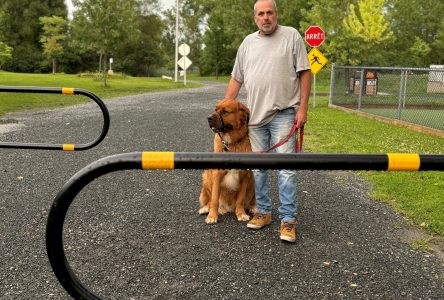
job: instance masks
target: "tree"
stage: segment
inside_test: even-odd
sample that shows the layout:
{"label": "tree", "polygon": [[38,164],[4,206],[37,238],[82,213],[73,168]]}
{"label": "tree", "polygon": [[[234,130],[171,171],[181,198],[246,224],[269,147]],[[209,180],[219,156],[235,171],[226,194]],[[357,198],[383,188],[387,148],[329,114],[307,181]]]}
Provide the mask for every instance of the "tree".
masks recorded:
{"label": "tree", "polygon": [[[76,37],[85,48],[92,48],[100,54],[99,67],[99,72],[103,71],[103,83],[107,87],[107,61],[110,56],[127,38],[135,33],[134,20],[135,22],[137,4],[135,0],[73,0],[73,4],[77,9],[74,14],[73,27]],[[103,61],[103,67],[100,66]]]}
{"label": "tree", "polygon": [[205,29],[205,34],[204,41],[205,45],[202,51],[201,62],[207,65],[203,68],[205,72],[209,71],[208,66],[213,66],[211,70],[211,74],[229,74],[233,66],[238,48],[245,37],[249,34],[257,30],[253,20],[253,10],[254,0],[242,1],[231,0],[221,1],[205,1],[201,0],[201,7],[203,7],[205,12],[203,25]]}
{"label": "tree", "polygon": [[443,21],[444,1],[426,0],[387,0],[387,15],[390,22],[391,28],[396,38],[396,46],[399,50],[393,54],[393,60],[398,61],[398,65],[404,65],[406,66],[417,65],[418,61],[418,57],[412,57],[412,47],[416,48],[418,44],[417,36],[424,44],[431,48],[429,54],[423,53],[424,56],[421,62],[423,67],[433,63],[438,63],[440,55],[439,48],[435,47],[435,42],[438,38],[440,27]]}
{"label": "tree", "polygon": [[43,46],[43,54],[49,58],[52,62],[52,73],[55,74],[56,72],[56,59],[62,55],[64,50],[61,42],[66,39],[66,28],[67,24],[66,20],[60,17],[56,16],[50,17],[40,17],[40,21],[43,26],[43,32],[41,36],[40,40]]}
{"label": "tree", "polygon": [[[359,50],[360,56],[354,57],[349,57],[345,63],[358,64],[362,64],[372,66],[384,64],[384,55],[385,51],[394,39],[393,33],[390,29],[383,12],[383,0],[360,0],[356,11],[354,5],[350,3],[350,13],[343,21],[344,30],[342,38],[347,40],[349,45],[342,45],[349,48],[352,47]],[[348,50],[345,47],[344,51]]]}
{"label": "tree", "polygon": [[4,21],[2,25],[2,29],[4,34],[4,42],[13,48],[12,59],[5,66],[9,71],[26,72],[38,72],[47,67],[42,65],[42,48],[39,40],[42,28],[38,17],[55,15],[63,18],[67,18],[67,11],[63,0],[0,0],[0,7],[5,13]]}
{"label": "tree", "polygon": [[119,47],[115,50],[115,66],[125,72],[135,76],[151,76],[155,75],[155,69],[163,66],[165,62],[164,59],[164,50],[162,46],[163,40],[162,32],[165,26],[159,16],[154,14],[149,15],[140,15],[134,20],[137,32],[131,36]]}
{"label": "tree", "polygon": [[200,63],[201,69],[201,74],[206,75],[215,75],[217,79],[220,74],[226,74],[230,72],[232,67],[232,63],[229,59],[227,46],[230,43],[225,32],[223,17],[221,13],[213,10],[212,14],[210,15],[207,23],[208,27],[204,36],[205,48],[201,57]]}
{"label": "tree", "polygon": [[[279,23],[283,25],[290,26],[294,27],[303,34],[308,27],[307,25],[302,28],[300,23],[306,24],[307,22],[306,16],[308,16],[307,11],[310,7],[310,4],[308,0],[300,0],[296,2],[292,0],[281,0],[278,4],[278,11]],[[334,3],[334,1],[328,1]]]}
{"label": "tree", "polygon": [[433,57],[431,61],[436,64],[444,64],[444,18],[441,22],[437,36],[436,40],[432,43],[432,47],[431,52]]}
{"label": "tree", "polygon": [[13,48],[9,46],[3,42],[0,42],[0,70],[5,63],[10,61],[12,57]]}
{"label": "tree", "polygon": [[9,46],[3,42],[4,38],[3,26],[1,26],[1,24],[4,24],[5,15],[5,11],[0,10],[0,68],[1,69],[3,65],[7,62],[11,60],[13,48]]}
{"label": "tree", "polygon": [[428,43],[424,41],[419,37],[415,37],[414,41],[415,40],[413,45],[409,48],[410,60],[412,62],[412,66],[417,67],[421,67],[425,66],[425,65],[429,59],[428,58],[431,48]]}

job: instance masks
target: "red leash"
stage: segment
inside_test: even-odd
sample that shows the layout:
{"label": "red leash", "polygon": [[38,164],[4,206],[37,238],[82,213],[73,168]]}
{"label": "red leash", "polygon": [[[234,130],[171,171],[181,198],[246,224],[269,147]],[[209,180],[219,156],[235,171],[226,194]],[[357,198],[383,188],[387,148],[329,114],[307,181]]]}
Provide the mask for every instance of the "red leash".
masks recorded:
{"label": "red leash", "polygon": [[302,151],[303,143],[304,127],[301,127],[299,133],[299,138],[298,135],[298,128],[296,127],[296,123],[294,123],[287,137],[280,141],[276,144],[267,150],[263,150],[255,151],[255,153],[266,153],[271,151],[283,145],[284,144],[296,133],[296,153],[301,153]]}

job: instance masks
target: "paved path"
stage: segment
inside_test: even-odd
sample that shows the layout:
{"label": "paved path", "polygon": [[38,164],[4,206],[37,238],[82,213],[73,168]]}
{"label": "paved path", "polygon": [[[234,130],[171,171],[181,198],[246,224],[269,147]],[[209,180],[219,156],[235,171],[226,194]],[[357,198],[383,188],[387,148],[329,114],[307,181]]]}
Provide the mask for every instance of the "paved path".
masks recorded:
{"label": "paved path", "polygon": [[[201,170],[151,171],[133,171],[116,172],[99,178],[82,191],[71,207],[65,227],[65,245],[68,259],[81,280],[103,297],[117,299],[444,299],[444,266],[436,256],[415,251],[400,238],[406,221],[386,206],[369,200],[367,184],[352,172],[300,172],[299,188],[300,234],[296,244],[281,243],[278,238],[276,211],[272,225],[260,231],[248,230],[244,223],[238,223],[232,215],[222,217],[216,226],[204,225],[204,217],[197,215]],[[46,218],[53,199],[64,183],[81,168],[104,156],[133,151],[164,151],[191,152],[210,151],[212,138],[206,122],[206,117],[224,92],[225,85],[212,84],[203,88],[186,91],[147,94],[108,101],[111,117],[111,127],[107,138],[96,148],[81,153],[0,149],[0,299],[70,299],[54,276],[47,260],[45,246]],[[19,122],[11,126],[0,125],[0,140],[66,143],[78,143],[90,140],[98,134],[101,126],[97,109],[91,104],[66,109],[42,111],[7,116]],[[276,185],[273,179],[273,191],[276,195]]]}

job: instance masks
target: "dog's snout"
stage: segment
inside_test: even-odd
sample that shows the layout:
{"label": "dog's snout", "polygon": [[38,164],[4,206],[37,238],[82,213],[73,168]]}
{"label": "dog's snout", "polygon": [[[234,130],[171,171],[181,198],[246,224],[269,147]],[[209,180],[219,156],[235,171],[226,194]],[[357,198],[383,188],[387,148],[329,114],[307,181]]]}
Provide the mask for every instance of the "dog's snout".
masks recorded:
{"label": "dog's snout", "polygon": [[207,118],[209,126],[213,131],[214,129],[218,128],[218,123],[217,125],[216,119],[215,119],[213,114],[212,114],[207,117]]}
{"label": "dog's snout", "polygon": [[209,126],[214,125],[215,122],[213,117],[214,116],[210,115],[207,117],[208,123],[211,125]]}

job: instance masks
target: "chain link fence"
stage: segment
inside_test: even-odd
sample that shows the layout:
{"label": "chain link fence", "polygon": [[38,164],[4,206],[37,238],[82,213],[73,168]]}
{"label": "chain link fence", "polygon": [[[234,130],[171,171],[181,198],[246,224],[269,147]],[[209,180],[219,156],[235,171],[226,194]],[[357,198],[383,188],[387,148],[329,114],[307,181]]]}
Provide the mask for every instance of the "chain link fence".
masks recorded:
{"label": "chain link fence", "polygon": [[338,106],[356,110],[361,112],[420,125],[439,130],[444,131],[444,66],[432,66],[428,68],[399,68],[377,67],[366,67],[332,66],[329,103]]}

